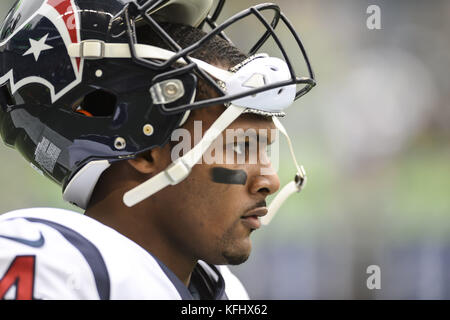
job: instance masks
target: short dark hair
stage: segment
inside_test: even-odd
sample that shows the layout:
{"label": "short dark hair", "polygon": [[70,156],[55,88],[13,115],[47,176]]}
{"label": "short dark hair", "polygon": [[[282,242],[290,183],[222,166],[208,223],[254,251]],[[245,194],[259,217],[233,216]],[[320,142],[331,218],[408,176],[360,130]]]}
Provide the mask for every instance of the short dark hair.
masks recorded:
{"label": "short dark hair", "polygon": [[[214,36],[200,48],[193,52],[190,56],[201,60],[211,64],[225,64],[225,67],[232,67],[238,64],[247,58],[247,55],[242,52],[226,40],[219,36]],[[160,23],[161,26],[183,49],[195,43],[208,34],[200,29],[185,25],[170,23]],[[147,25],[137,28],[138,41],[166,49],[170,49],[168,45]]]}

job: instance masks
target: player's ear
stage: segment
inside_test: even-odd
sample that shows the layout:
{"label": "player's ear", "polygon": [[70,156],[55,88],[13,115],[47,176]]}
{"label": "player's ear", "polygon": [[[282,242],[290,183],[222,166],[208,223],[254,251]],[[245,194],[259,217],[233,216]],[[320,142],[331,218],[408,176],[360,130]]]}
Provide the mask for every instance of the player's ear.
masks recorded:
{"label": "player's ear", "polygon": [[163,164],[164,160],[164,149],[157,147],[153,149],[140,154],[134,159],[127,160],[128,164],[135,170],[142,174],[153,174],[158,171]]}

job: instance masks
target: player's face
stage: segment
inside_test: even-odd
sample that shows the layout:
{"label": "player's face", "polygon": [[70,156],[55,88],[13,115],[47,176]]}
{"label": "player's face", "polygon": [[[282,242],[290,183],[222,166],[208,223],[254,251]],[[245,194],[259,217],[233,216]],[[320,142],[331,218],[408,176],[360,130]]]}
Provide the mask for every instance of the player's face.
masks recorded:
{"label": "player's face", "polygon": [[[258,227],[259,222],[257,216],[265,215],[265,200],[268,195],[278,191],[280,183],[277,174],[272,168],[265,148],[258,148],[256,157],[250,162],[250,155],[246,153],[244,162],[237,163],[237,157],[226,163],[199,164],[195,166],[188,178],[179,184],[168,188],[164,195],[167,206],[164,211],[169,213],[164,221],[166,230],[171,234],[171,241],[175,241],[177,246],[181,246],[187,255],[216,264],[239,264],[247,260],[251,250],[250,234]],[[260,136],[258,138],[270,144],[275,138],[270,130],[276,128],[270,118],[266,119],[258,116],[244,114],[227,129],[241,129],[245,131],[252,128]],[[223,111],[223,106],[198,110],[185,126],[193,136],[195,119],[202,121],[203,134]],[[224,157],[225,161],[227,144],[226,133],[223,133]],[[230,149],[238,153],[242,150],[243,143]],[[247,214],[253,216],[244,218]],[[259,210],[253,209],[263,207]]]}

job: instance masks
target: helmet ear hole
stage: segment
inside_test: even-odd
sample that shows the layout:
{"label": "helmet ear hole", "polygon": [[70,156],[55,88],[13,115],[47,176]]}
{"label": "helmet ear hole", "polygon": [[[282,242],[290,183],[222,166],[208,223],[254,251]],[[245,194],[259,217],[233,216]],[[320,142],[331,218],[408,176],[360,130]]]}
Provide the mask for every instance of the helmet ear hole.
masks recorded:
{"label": "helmet ear hole", "polygon": [[116,109],[117,97],[113,94],[104,90],[97,90],[92,92],[85,96],[79,107],[79,109],[87,112],[90,116],[97,117],[112,117]]}

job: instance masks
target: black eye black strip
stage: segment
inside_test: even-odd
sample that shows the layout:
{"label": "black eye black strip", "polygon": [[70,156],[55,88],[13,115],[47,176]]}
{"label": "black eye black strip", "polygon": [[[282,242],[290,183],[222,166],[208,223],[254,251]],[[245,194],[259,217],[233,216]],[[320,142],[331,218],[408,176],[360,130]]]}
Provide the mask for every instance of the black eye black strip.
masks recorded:
{"label": "black eye black strip", "polygon": [[228,169],[221,167],[213,167],[210,172],[212,181],[213,181],[217,183],[228,184],[234,184],[245,185],[247,181],[247,173],[243,170],[234,170]]}

